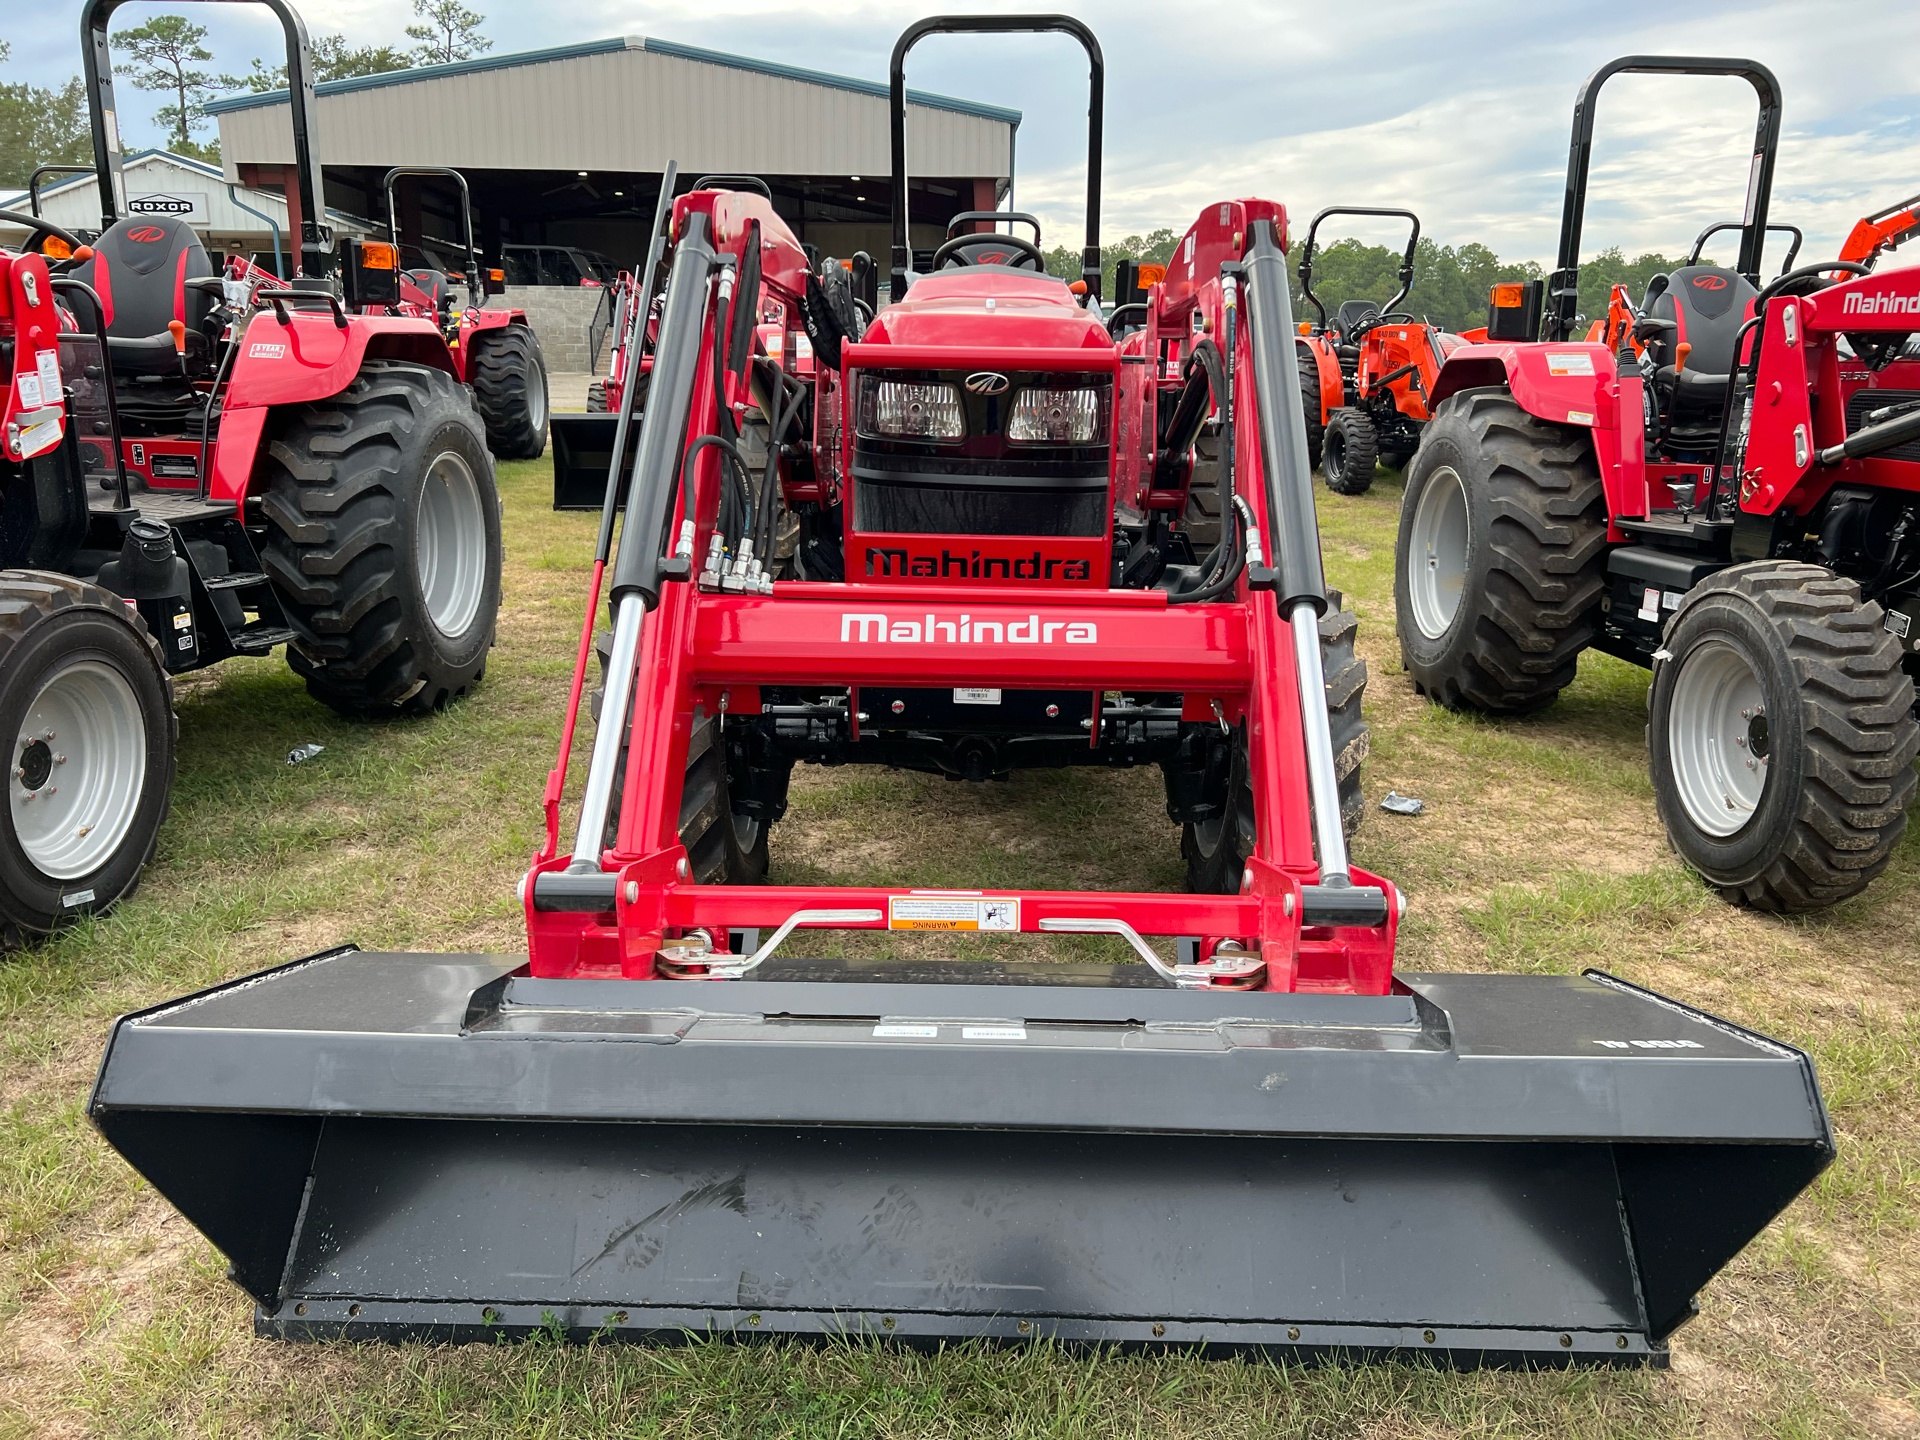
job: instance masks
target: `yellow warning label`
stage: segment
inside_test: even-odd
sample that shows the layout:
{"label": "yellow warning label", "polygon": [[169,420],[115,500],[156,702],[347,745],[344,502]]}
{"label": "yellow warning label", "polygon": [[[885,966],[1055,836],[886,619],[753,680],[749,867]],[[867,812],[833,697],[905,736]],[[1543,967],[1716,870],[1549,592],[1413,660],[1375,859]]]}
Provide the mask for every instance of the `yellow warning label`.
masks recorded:
{"label": "yellow warning label", "polygon": [[989,931],[1011,932],[1019,930],[1019,899],[1003,898],[917,895],[889,897],[889,928],[894,930]]}

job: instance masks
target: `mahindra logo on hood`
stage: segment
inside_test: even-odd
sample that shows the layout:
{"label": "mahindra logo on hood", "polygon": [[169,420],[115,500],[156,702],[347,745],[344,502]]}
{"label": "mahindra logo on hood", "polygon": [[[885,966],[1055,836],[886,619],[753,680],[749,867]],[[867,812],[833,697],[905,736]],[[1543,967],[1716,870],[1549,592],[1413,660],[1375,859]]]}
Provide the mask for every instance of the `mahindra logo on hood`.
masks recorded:
{"label": "mahindra logo on hood", "polygon": [[1725,277],[1711,274],[1693,276],[1690,282],[1694,287],[1711,291],[1717,291],[1725,289],[1729,282]]}
{"label": "mahindra logo on hood", "polygon": [[1920,313],[1920,294],[1905,296],[1887,293],[1866,296],[1853,291],[1847,295],[1843,304],[1843,314],[1852,315],[1902,314],[1907,315]]}
{"label": "mahindra logo on hood", "polygon": [[905,616],[874,612],[841,612],[839,638],[842,643],[861,643],[1054,644],[1098,644],[1096,622],[1044,620],[1036,613],[1010,621],[978,619],[967,613],[937,619],[936,614]]}
{"label": "mahindra logo on hood", "polygon": [[971,393],[986,396],[995,396],[1005,393],[1010,387],[1011,382],[1006,375],[994,372],[977,372],[965,378],[965,388]]}

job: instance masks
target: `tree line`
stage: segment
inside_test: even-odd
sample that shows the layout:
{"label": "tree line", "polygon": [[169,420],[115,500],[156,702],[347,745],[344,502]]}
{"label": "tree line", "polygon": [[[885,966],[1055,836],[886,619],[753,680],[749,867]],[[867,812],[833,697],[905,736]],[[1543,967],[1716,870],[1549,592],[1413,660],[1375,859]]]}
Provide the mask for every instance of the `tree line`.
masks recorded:
{"label": "tree line", "polygon": [[[151,118],[167,134],[166,147],[182,155],[218,163],[218,140],[198,138],[214,126],[204,107],[217,94],[244,91],[260,93],[286,87],[286,65],[255,57],[242,75],[206,69],[217,58],[206,46],[208,30],[177,15],[158,15],[135,27],[111,33],[110,43],[116,53],[116,79],[163,98]],[[90,164],[92,153],[86,94],[81,79],[76,75],[57,87],[0,82],[0,185],[23,186],[39,164]],[[309,44],[315,81],[336,80],[467,59],[491,49],[492,43],[480,31],[486,17],[452,0],[411,0],[415,21],[404,28],[412,49],[383,45],[353,46],[339,33],[317,35]],[[0,40],[0,65],[9,58],[9,46]]]}

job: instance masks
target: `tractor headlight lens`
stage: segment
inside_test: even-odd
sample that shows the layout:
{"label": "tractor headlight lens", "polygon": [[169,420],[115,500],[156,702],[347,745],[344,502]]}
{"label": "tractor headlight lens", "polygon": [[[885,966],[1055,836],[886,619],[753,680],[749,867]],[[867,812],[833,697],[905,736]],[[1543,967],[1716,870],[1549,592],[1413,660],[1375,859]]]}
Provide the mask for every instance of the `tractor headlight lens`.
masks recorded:
{"label": "tractor headlight lens", "polygon": [[959,441],[966,436],[966,422],[957,388],[951,384],[901,381],[869,376],[862,379],[857,429],[864,437],[945,442]]}
{"label": "tractor headlight lens", "polygon": [[1104,411],[1101,391],[1090,388],[1025,388],[1018,395],[1007,429],[1007,439],[1013,443],[1091,445],[1104,440]]}

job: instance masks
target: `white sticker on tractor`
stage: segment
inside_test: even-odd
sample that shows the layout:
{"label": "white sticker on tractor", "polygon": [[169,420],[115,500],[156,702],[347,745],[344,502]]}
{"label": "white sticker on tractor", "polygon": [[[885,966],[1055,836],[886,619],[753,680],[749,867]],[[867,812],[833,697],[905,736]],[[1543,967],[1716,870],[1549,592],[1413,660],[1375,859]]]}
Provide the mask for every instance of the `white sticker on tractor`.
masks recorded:
{"label": "white sticker on tractor", "polygon": [[1019,900],[1015,898],[938,898],[922,896],[902,897],[889,897],[889,928],[897,930],[976,931],[1019,931]]}
{"label": "white sticker on tractor", "polygon": [[95,892],[92,888],[61,895],[62,908],[71,908],[81,905],[90,903],[95,900]]}
{"label": "white sticker on tractor", "polygon": [[1583,352],[1546,352],[1546,362],[1551,376],[1593,376],[1595,372],[1592,355]]}
{"label": "white sticker on tractor", "polygon": [[979,1026],[962,1026],[962,1038],[967,1040],[1024,1041],[1027,1037],[1024,1026],[1012,1025],[993,1026],[983,1025]]}
{"label": "white sticker on tractor", "polygon": [[287,346],[282,342],[256,342],[250,345],[248,353],[249,358],[276,360],[285,357]]}
{"label": "white sticker on tractor", "polygon": [[41,382],[37,373],[21,372],[17,377],[20,409],[40,409],[43,402],[43,392]]}
{"label": "white sticker on tractor", "polygon": [[938,1038],[940,1026],[933,1024],[892,1023],[881,1023],[874,1026],[872,1033],[875,1038]]}
{"label": "white sticker on tractor", "polygon": [[1700,1042],[1687,1039],[1601,1039],[1593,1042],[1602,1047],[1617,1050],[1639,1049],[1646,1050],[1695,1050],[1707,1048]]}
{"label": "white sticker on tractor", "polygon": [[988,705],[998,705],[1002,703],[1002,693],[1001,689],[981,688],[956,688],[953,692],[953,701],[957,704]]}
{"label": "white sticker on tractor", "polygon": [[37,371],[45,404],[54,404],[61,400],[63,392],[57,349],[49,348],[39,352],[37,356]]}
{"label": "white sticker on tractor", "polygon": [[1648,587],[1643,590],[1642,604],[1638,612],[1638,618],[1651,621],[1657,621],[1660,615],[1661,591],[1654,587]]}

